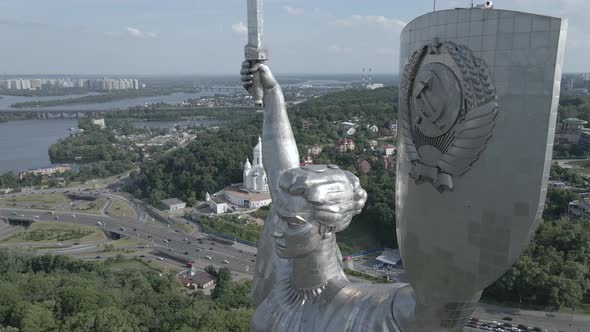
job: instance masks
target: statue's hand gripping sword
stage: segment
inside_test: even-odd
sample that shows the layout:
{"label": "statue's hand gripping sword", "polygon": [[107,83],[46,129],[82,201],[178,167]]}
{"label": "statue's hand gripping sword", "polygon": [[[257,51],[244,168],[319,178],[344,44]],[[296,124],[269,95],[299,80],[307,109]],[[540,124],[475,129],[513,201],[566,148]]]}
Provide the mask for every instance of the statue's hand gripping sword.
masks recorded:
{"label": "statue's hand gripping sword", "polygon": [[[262,63],[268,60],[268,50],[263,47],[263,0],[248,0],[247,4],[248,10],[248,43],[245,47],[245,60],[250,62],[252,66],[258,63]],[[263,87],[261,83],[260,72],[254,74],[251,94],[253,95],[254,101],[257,107],[263,107]]]}

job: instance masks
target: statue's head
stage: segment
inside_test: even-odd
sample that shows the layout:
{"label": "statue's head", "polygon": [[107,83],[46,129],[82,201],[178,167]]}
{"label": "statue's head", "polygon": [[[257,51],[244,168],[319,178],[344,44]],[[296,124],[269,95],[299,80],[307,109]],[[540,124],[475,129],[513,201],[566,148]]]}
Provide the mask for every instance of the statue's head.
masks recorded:
{"label": "statue's head", "polygon": [[288,170],[280,176],[279,185],[280,189],[273,201],[273,205],[277,212],[279,219],[277,227],[273,235],[278,256],[282,258],[290,258],[301,257],[311,253],[317,249],[323,241],[333,241],[334,234],[345,229],[350,223],[352,217],[360,213],[366,201],[367,197],[365,190],[360,187],[359,179],[351,173],[340,169],[334,165],[310,165]]}

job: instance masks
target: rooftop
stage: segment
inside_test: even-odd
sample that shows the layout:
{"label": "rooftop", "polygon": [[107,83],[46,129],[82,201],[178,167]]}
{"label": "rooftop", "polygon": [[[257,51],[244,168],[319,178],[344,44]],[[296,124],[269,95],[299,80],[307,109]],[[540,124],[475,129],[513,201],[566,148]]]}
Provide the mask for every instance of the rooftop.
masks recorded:
{"label": "rooftop", "polygon": [[270,199],[270,193],[266,192],[250,192],[245,190],[240,186],[242,185],[237,185],[235,186],[229,186],[224,189],[225,192],[232,195],[232,196],[244,199],[254,200],[258,201],[263,200]]}
{"label": "rooftop", "polygon": [[180,204],[184,204],[185,203],[177,198],[173,198],[169,199],[165,199],[160,202],[168,206],[176,205]]}
{"label": "rooftop", "polygon": [[390,249],[386,248],[383,253],[383,254],[377,257],[377,260],[383,263],[389,264],[392,265],[396,265],[401,259],[401,257],[398,249]]}
{"label": "rooftop", "polygon": [[196,283],[202,285],[206,284],[212,281],[215,281],[215,277],[208,273],[209,272],[201,271],[197,271],[193,277],[191,279]]}

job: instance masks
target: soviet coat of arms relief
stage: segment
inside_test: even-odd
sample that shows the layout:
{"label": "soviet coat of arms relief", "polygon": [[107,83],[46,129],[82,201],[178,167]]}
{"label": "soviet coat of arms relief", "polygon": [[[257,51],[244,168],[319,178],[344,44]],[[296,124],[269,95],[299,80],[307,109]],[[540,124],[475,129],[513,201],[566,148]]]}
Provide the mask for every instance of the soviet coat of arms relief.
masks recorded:
{"label": "soviet coat of arms relief", "polygon": [[440,192],[454,190],[453,179],[466,173],[478,159],[492,135],[498,111],[496,91],[487,65],[484,60],[475,56],[472,51],[465,46],[450,42],[435,41],[418,50],[411,55],[405,68],[400,86],[400,112],[401,138],[412,165],[410,176],[417,184],[429,182]]}

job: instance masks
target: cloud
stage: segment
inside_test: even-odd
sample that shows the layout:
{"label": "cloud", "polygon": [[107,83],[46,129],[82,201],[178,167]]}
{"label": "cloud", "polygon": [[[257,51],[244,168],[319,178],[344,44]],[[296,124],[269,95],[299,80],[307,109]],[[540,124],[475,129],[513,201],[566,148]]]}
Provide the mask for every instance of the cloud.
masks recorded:
{"label": "cloud", "polygon": [[128,34],[134,37],[141,38],[154,38],[158,36],[155,33],[151,32],[142,31],[136,28],[130,27],[126,27],[126,30]]}
{"label": "cloud", "polygon": [[248,29],[246,25],[242,22],[238,22],[238,23],[232,25],[232,31],[237,34],[243,36],[247,35]]}
{"label": "cloud", "polygon": [[286,5],[282,7],[286,12],[292,15],[301,15],[305,13],[305,10],[302,8],[297,8]]}
{"label": "cloud", "polygon": [[366,16],[358,15],[354,15],[348,18],[336,20],[334,23],[338,26],[345,27],[351,27],[365,25],[374,26],[378,26],[387,30],[403,28],[407,23],[407,22],[394,18],[388,18],[384,16],[378,16],[370,15]]}
{"label": "cloud", "polygon": [[329,48],[330,51],[339,54],[347,54],[352,53],[353,50],[350,48],[342,47],[338,45],[331,45]]}

